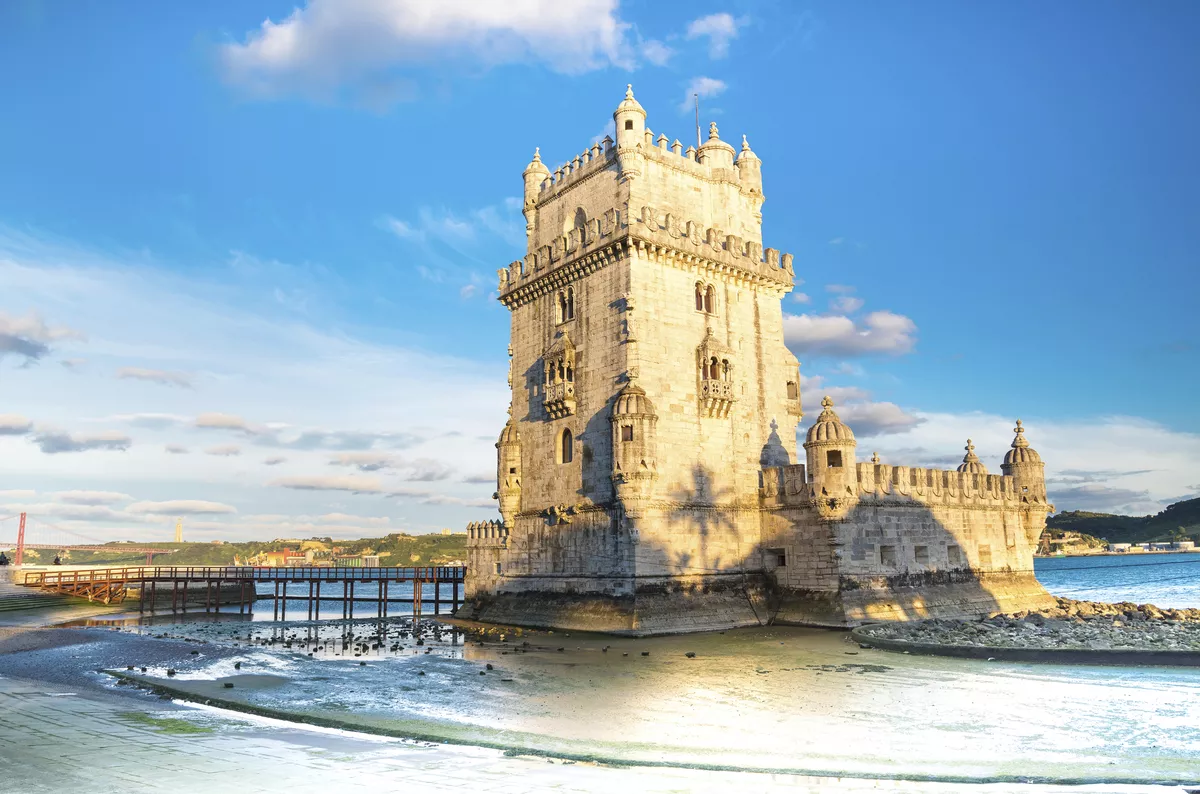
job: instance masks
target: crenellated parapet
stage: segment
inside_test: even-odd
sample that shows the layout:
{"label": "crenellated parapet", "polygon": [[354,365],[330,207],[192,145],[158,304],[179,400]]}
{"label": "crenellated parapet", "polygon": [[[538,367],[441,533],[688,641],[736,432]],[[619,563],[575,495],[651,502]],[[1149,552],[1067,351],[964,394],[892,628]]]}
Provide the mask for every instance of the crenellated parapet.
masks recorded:
{"label": "crenellated parapet", "polygon": [[[1016,478],[1007,475],[977,474],[949,470],[867,463],[856,463],[854,481],[845,492],[831,495],[850,497],[861,503],[890,503],[913,502],[925,505],[1004,507],[1018,508],[1024,506],[1045,504],[1041,499],[1024,494]],[[817,495],[818,484],[806,481],[806,465],[799,464],[783,467],[764,468],[761,494],[765,507],[810,506]]]}
{"label": "crenellated parapet", "polygon": [[491,521],[473,522],[467,524],[467,547],[488,547],[507,548],[508,531],[500,521],[490,520]]}
{"label": "crenellated parapet", "polygon": [[637,208],[635,213],[611,208],[597,218],[589,219],[582,227],[570,230],[499,271],[499,300],[510,308],[524,304],[614,261],[630,249],[662,263],[729,279],[736,282],[771,286],[783,292],[790,291],[794,283],[793,256],[725,232],[647,205]]}

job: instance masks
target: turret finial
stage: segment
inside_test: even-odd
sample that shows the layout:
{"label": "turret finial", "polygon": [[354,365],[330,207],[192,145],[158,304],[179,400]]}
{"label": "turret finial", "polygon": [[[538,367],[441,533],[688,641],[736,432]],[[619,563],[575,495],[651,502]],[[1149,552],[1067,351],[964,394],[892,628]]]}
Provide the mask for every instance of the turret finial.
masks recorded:
{"label": "turret finial", "polygon": [[1029,442],[1024,436],[1024,429],[1021,419],[1016,419],[1016,426],[1013,431],[1016,435],[1012,443],[1012,448],[1020,448],[1029,446]]}
{"label": "turret finial", "polygon": [[833,400],[827,395],[822,398],[821,404],[826,411],[832,408],[834,404]]}
{"label": "turret finial", "polygon": [[627,83],[627,90],[625,96],[625,100],[634,100],[634,95],[632,89],[632,85]]}
{"label": "turret finial", "polygon": [[719,139],[718,130],[717,124],[714,122],[710,122],[709,131],[709,139],[712,140]]}
{"label": "turret finial", "polygon": [[967,440],[967,444],[965,448],[968,453],[973,453],[975,448],[972,442],[972,439],[968,438]]}
{"label": "turret finial", "polygon": [[875,465],[879,465],[881,461],[877,451],[873,453],[871,462]]}
{"label": "turret finial", "polygon": [[747,136],[743,133],[742,151],[751,151],[748,143]]}
{"label": "turret finial", "polygon": [[533,158],[533,162],[541,162],[540,155],[540,147],[535,147],[535,152]]}

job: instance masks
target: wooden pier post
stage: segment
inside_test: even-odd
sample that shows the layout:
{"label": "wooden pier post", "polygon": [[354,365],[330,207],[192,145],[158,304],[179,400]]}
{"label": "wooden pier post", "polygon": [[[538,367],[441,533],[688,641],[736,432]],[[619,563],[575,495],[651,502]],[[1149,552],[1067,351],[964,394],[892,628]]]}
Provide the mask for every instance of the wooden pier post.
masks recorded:
{"label": "wooden pier post", "polygon": [[435,615],[440,614],[440,585],[439,570],[441,569],[434,567],[434,611]]}

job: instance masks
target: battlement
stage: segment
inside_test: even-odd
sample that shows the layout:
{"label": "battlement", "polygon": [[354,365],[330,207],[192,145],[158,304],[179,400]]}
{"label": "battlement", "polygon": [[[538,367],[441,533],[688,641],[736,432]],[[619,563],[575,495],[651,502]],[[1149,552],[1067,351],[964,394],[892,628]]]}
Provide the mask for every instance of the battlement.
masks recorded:
{"label": "battlement", "polygon": [[[856,463],[856,490],[842,494],[823,494],[828,497],[857,499],[861,503],[897,503],[912,502],[928,505],[1017,507],[1026,503],[1042,503],[1042,499],[1024,490],[1015,477],[1010,476],[881,464]],[[814,504],[819,496],[813,483],[808,481],[804,463],[789,466],[764,468],[760,492],[765,507],[806,506]]]}
{"label": "battlement", "polygon": [[610,250],[615,243],[625,241],[667,262],[691,268],[709,270],[745,281],[772,283],[786,292],[794,285],[793,256],[712,227],[705,228],[698,222],[681,220],[671,213],[665,213],[651,206],[642,206],[633,218],[618,209],[607,210],[601,217],[591,219],[581,228],[573,229],[498,271],[500,300],[511,309],[576,277],[563,267],[579,262],[580,274],[607,263],[610,258],[606,253],[619,253],[625,246]]}
{"label": "battlement", "polygon": [[552,200],[570,187],[581,181],[587,176],[603,170],[615,161],[616,152],[612,138],[606,135],[603,140],[594,144],[572,159],[550,172],[549,176],[540,183],[537,203],[541,204]]}
{"label": "battlement", "polygon": [[467,547],[477,547],[488,546],[507,548],[508,531],[500,521],[491,520],[479,522],[470,522],[467,526]]}

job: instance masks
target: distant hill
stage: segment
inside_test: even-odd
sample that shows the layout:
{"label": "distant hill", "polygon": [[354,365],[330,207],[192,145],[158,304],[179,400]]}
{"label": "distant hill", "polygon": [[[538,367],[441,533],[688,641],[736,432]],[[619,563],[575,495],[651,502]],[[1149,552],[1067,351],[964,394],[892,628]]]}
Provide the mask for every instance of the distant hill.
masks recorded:
{"label": "distant hill", "polygon": [[1185,539],[1179,536],[1181,526],[1185,537],[1200,542],[1200,497],[1172,504],[1156,515],[1137,517],[1081,511],[1065,511],[1050,517],[1047,522],[1048,529],[1059,531],[1074,531],[1102,538],[1114,543],[1121,542],[1134,543]]}
{"label": "distant hill", "polygon": [[[297,542],[191,543],[134,543],[139,547],[177,549],[173,554],[156,556],[155,564],[182,566],[225,566],[234,564],[235,556],[244,563],[248,558],[265,551],[276,551],[312,546],[338,549],[338,555],[356,555],[368,552],[381,555],[380,565],[392,567],[443,565],[453,561],[466,561],[466,533],[415,535],[396,533],[384,537],[347,540],[322,539],[321,543]],[[96,563],[117,563],[144,564],[144,554],[121,552],[121,543],[112,543],[112,551],[73,551],[65,561],[73,565]],[[43,550],[35,556],[27,549],[26,554],[32,562],[46,563],[53,559],[55,552]]]}

